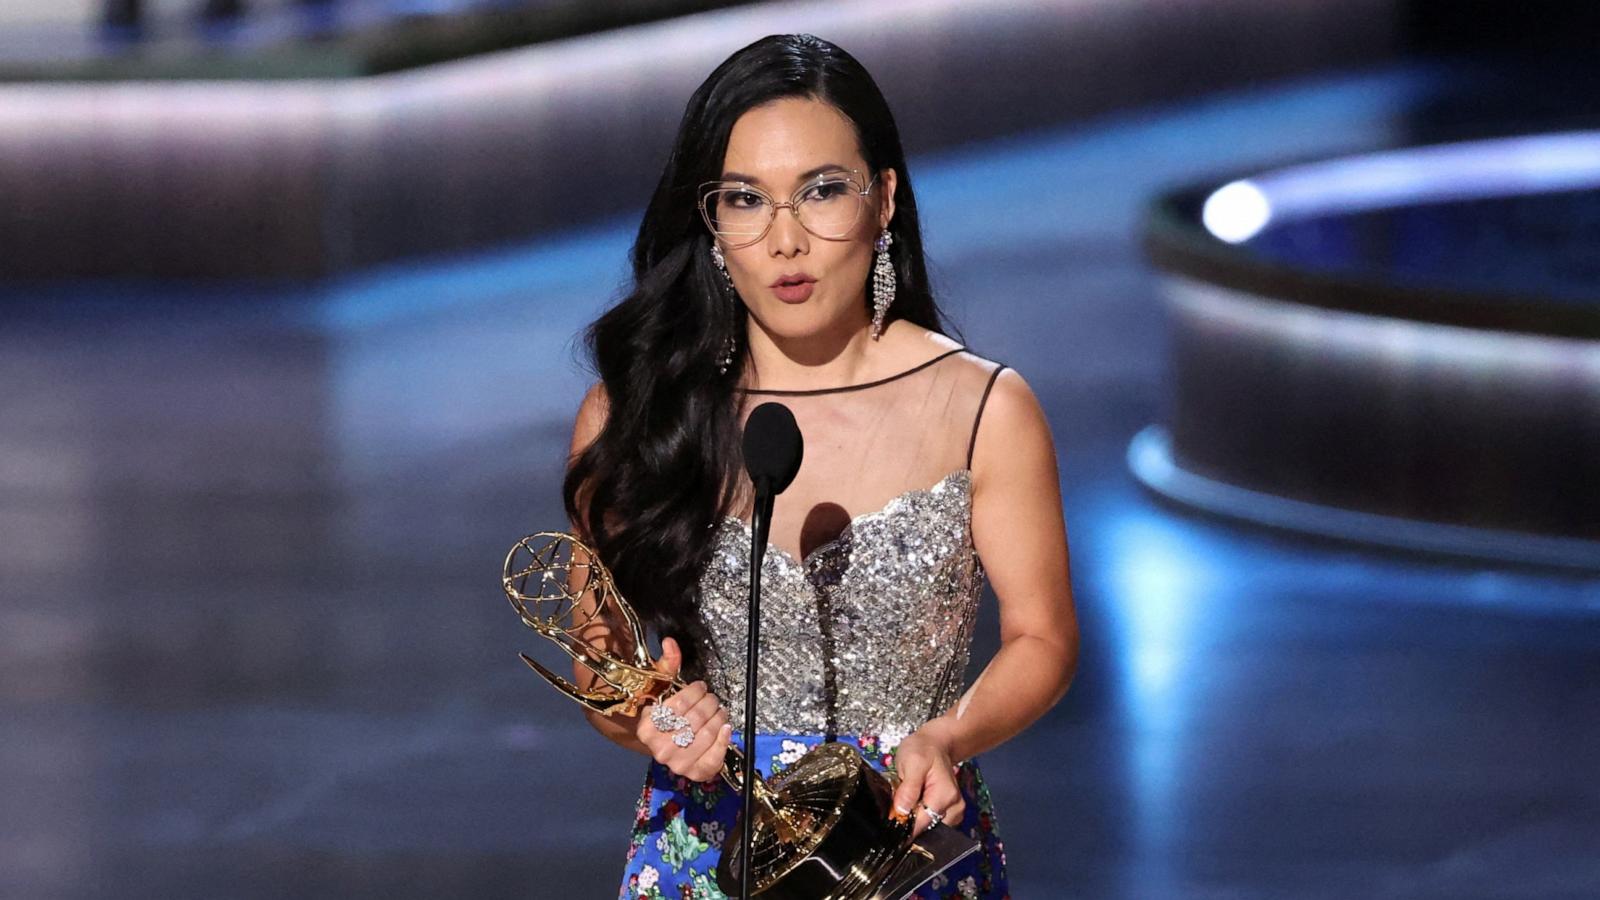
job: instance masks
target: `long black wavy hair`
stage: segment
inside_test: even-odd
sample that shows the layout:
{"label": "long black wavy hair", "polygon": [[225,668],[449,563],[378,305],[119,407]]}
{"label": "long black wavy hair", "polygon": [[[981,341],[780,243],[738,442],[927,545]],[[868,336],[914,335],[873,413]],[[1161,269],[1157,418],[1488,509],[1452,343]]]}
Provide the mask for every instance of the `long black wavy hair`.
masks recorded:
{"label": "long black wavy hair", "polygon": [[803,34],[767,36],[735,52],[709,75],[689,100],[667,162],[643,218],[631,253],[633,283],[627,295],[589,326],[584,338],[610,410],[601,432],[571,463],[562,486],[565,506],[571,521],[581,524],[623,596],[660,635],[675,636],[684,652],[684,673],[698,677],[705,634],[696,614],[698,574],[712,549],[713,527],[735,500],[742,472],[736,387],[743,356],[723,375],[717,370],[729,335],[743,343],[747,312],[711,261],[712,239],[697,210],[697,186],[720,177],[732,125],[749,109],[785,97],[814,98],[836,107],[853,123],[862,155],[872,172],[894,167],[898,175],[891,231],[897,287],[887,319],[904,319],[942,334],[944,317],[936,305],[928,282],[916,204],[895,121],[876,83],[857,60],[829,41]]}

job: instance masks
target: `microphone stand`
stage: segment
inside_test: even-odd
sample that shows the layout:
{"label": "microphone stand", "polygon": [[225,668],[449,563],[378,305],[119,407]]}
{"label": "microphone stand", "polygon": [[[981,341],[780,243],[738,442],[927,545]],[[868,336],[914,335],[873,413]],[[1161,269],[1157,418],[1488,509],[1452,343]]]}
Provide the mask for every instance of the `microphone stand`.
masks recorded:
{"label": "microphone stand", "polygon": [[743,789],[742,830],[743,863],[740,874],[740,900],[749,900],[751,892],[753,806],[756,751],[757,671],[760,618],[760,594],[761,568],[769,532],[775,497],[770,480],[764,478],[755,483],[755,498],[752,516],[752,543],[750,557],[750,586],[748,608],[746,675],[744,685],[744,722],[745,752],[743,760],[742,785]]}

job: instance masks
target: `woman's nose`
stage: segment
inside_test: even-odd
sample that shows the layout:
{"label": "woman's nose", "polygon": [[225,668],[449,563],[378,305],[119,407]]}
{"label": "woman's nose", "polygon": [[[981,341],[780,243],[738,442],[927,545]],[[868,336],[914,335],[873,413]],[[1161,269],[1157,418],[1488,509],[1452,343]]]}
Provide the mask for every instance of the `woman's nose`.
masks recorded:
{"label": "woman's nose", "polygon": [[769,235],[774,245],[773,250],[788,256],[803,248],[808,234],[798,218],[798,211],[793,203],[781,203],[774,206],[774,218]]}

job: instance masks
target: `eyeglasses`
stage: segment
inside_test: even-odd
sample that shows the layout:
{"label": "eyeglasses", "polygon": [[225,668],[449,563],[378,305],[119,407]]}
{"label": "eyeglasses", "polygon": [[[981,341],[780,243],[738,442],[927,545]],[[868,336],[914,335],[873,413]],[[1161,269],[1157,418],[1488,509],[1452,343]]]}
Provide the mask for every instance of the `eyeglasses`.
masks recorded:
{"label": "eyeglasses", "polygon": [[840,239],[848,236],[858,220],[867,197],[878,177],[863,183],[860,171],[852,169],[821,174],[798,189],[787,202],[776,202],[771,195],[759,188],[744,182],[712,181],[700,185],[698,206],[708,228],[732,248],[747,246],[763,238],[775,220],[778,208],[789,207],[806,231],[825,239]]}

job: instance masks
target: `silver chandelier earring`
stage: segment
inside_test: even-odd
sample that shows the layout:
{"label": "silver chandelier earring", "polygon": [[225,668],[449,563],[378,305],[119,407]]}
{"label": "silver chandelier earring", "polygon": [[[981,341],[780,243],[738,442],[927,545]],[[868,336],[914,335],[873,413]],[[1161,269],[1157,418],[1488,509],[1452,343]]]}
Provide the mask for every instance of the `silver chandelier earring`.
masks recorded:
{"label": "silver chandelier earring", "polygon": [[[722,274],[726,292],[733,301],[733,313],[737,313],[737,295],[726,267],[726,262],[719,245],[713,243],[710,251],[714,264]],[[724,351],[722,357],[718,362],[718,375],[725,375],[731,366],[737,351],[736,327],[731,327],[724,343]],[[736,321],[737,315],[730,316],[730,322]]]}
{"label": "silver chandelier earring", "polygon": [[896,285],[896,275],[889,252],[893,239],[889,230],[885,228],[877,238],[874,245],[875,258],[872,289],[874,310],[871,328],[871,337],[875,342],[881,336],[886,312],[894,300]]}

